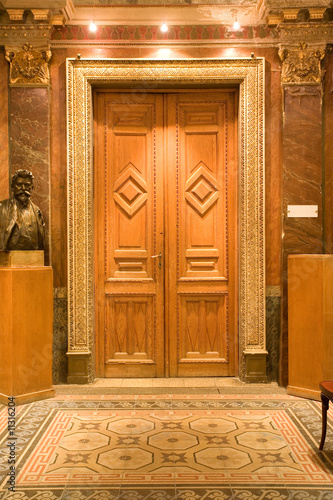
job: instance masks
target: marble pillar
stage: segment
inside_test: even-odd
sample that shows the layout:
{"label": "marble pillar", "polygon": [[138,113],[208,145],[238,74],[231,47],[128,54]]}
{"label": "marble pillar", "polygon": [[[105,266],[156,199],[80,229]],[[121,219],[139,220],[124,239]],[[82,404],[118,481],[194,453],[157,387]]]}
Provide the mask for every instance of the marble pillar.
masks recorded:
{"label": "marble pillar", "polygon": [[333,254],[333,167],[332,169],[333,161],[333,47],[331,46],[325,59],[326,66],[325,70],[324,101],[324,112],[325,148],[324,150],[325,160],[324,164],[325,168],[325,200],[324,223],[324,233],[325,253]]}
{"label": "marble pillar", "polygon": [[[321,70],[320,61],[325,56],[321,49],[309,48],[304,42],[296,48],[281,50],[280,55],[283,62],[282,75],[282,81],[284,93],[283,156],[283,285],[282,308],[282,327],[280,347],[280,375],[279,380],[282,385],[288,385],[288,318],[287,259],[289,254],[323,254],[323,200],[322,185],[323,181],[322,166],[322,101]],[[288,217],[288,205],[318,205],[318,217]]]}
{"label": "marble pillar", "polygon": [[[51,265],[50,222],[51,189],[50,158],[50,85],[49,69],[48,65],[51,55],[47,45],[42,47],[39,42],[38,48],[33,47],[28,41],[22,45],[15,47],[6,47],[5,56],[0,63],[0,91],[4,98],[4,105],[0,110],[0,146],[2,151],[7,151],[0,163],[0,190],[1,198],[7,198],[10,193],[9,185],[11,176],[17,169],[26,169],[31,171],[35,178],[32,199],[42,211],[46,226],[45,257],[45,265]],[[53,306],[54,311],[53,334],[53,383],[62,383],[66,381],[67,371],[67,360],[66,356],[67,346],[67,288],[60,288],[56,277],[55,284]]]}
{"label": "marble pillar", "polygon": [[5,57],[9,63],[9,107],[10,111],[9,120],[9,142],[10,146],[9,165],[9,173],[12,174],[19,169],[31,170],[35,178],[33,200],[41,208],[46,224],[45,264],[50,265],[49,244],[50,184],[50,111],[49,74],[48,63],[51,57],[51,53],[47,47],[34,48],[28,41],[21,46],[15,47],[6,47]]}

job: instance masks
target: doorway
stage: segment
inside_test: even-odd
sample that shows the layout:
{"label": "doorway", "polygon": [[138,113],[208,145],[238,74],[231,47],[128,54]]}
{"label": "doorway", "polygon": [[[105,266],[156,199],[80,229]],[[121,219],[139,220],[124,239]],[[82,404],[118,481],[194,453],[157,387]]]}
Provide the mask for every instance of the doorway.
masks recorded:
{"label": "doorway", "polygon": [[101,377],[232,376],[237,373],[238,346],[237,307],[237,103],[235,90],[201,91],[163,91],[141,94],[101,90],[95,91],[95,160],[94,183],[96,335],[96,374]]}

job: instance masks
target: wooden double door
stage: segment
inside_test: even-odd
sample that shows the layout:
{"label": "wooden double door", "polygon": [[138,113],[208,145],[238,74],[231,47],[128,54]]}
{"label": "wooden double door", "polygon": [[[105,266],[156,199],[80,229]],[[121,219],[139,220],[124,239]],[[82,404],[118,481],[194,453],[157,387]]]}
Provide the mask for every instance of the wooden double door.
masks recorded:
{"label": "wooden double door", "polygon": [[96,326],[96,373],[100,377],[231,376],[236,374],[237,367],[237,159],[236,94],[235,90],[137,93],[100,90],[95,92],[95,162],[94,185]]}

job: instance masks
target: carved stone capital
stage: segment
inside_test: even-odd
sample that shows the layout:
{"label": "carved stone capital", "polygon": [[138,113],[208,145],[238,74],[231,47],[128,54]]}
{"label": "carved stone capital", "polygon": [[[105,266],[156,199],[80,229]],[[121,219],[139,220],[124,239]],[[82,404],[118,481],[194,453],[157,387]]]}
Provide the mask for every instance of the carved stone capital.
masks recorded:
{"label": "carved stone capital", "polygon": [[296,47],[281,47],[279,51],[279,55],[282,62],[282,84],[289,85],[317,85],[322,83],[323,72],[321,68],[321,61],[325,55],[325,50],[322,48],[309,47],[307,43],[302,42]]}
{"label": "carved stone capital", "polygon": [[51,50],[35,50],[29,42],[26,42],[23,46],[21,50],[6,50],[5,56],[10,65],[10,84],[37,85],[49,85],[49,70],[48,63],[51,57]]}

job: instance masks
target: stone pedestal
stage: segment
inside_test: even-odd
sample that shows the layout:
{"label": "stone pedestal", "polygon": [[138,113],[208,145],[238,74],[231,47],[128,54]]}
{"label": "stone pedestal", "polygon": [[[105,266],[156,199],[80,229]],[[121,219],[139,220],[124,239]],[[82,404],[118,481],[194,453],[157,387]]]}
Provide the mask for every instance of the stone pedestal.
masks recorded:
{"label": "stone pedestal", "polygon": [[[52,386],[52,337],[53,315],[53,272],[51,267],[45,267],[33,264],[15,267],[16,256],[8,252],[3,261],[7,259],[8,267],[0,266],[0,403],[8,404],[8,397],[15,397],[16,404],[22,404],[55,396]],[[23,259],[26,263],[30,258],[34,261],[32,254]],[[21,252],[27,254],[31,252]]]}

